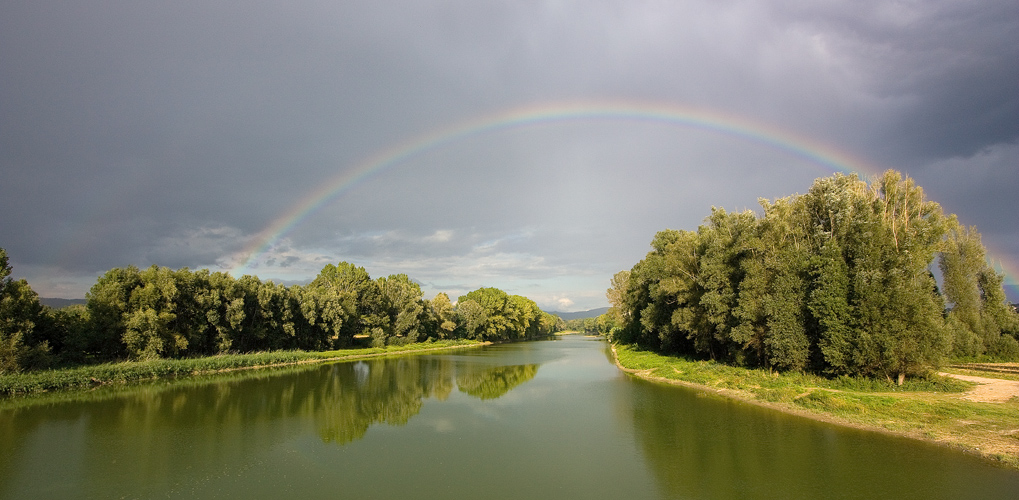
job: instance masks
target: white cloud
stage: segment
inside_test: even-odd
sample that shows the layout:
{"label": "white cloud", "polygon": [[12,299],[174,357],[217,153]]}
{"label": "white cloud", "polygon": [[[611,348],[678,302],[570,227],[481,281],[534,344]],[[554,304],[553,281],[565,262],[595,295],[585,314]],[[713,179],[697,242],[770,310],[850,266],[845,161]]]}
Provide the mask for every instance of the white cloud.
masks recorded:
{"label": "white cloud", "polygon": [[437,230],[431,235],[424,238],[424,241],[428,242],[441,243],[449,242],[453,237],[455,233],[451,230],[447,230],[443,229],[441,230]]}

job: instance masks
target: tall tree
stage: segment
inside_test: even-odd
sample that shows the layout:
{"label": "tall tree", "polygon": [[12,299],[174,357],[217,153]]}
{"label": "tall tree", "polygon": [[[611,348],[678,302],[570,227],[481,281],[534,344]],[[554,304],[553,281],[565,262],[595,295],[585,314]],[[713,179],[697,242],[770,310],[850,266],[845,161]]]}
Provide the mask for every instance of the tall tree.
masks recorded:
{"label": "tall tree", "polygon": [[160,357],[165,354],[176,355],[187,349],[188,345],[187,338],[171,327],[176,317],[178,291],[174,274],[170,269],[154,266],[139,272],[140,286],[131,289],[128,300],[128,310],[124,312],[125,330],[123,334],[123,341],[130,355],[139,359],[152,359]]}
{"label": "tall tree", "polygon": [[811,281],[807,304],[810,315],[807,326],[813,330],[819,356],[816,361],[823,371],[840,374],[850,373],[854,366],[853,356],[856,348],[852,319],[855,315],[853,308],[850,303],[850,286],[849,269],[838,241],[833,238],[820,248],[820,252],[812,256],[809,262]]}
{"label": "tall tree", "polygon": [[426,305],[429,328],[434,333],[437,338],[444,339],[453,337],[457,328],[456,317],[456,312],[447,294],[440,292],[431,300]]}
{"label": "tall tree", "polygon": [[487,340],[498,340],[507,338],[511,328],[510,304],[508,294],[500,289],[488,287],[472,291],[458,299],[458,303],[472,301],[482,307],[484,320],[477,334],[479,338]]}
{"label": "tall tree", "polygon": [[89,335],[83,342],[86,357],[98,361],[106,361],[121,358],[128,353],[122,339],[126,330],[125,315],[128,311],[131,292],[141,284],[140,270],[133,266],[125,268],[115,268],[108,271],[98,279],[86,295],[87,301],[86,305],[90,322]]}
{"label": "tall tree", "polygon": [[807,242],[805,210],[797,199],[787,198],[771,203],[761,202],[765,212],[759,226],[760,239],[764,245],[764,267],[769,278],[768,291],[765,296],[764,306],[767,319],[767,333],[764,341],[766,366],[786,370],[802,370],[806,368],[810,354],[810,344],[805,323],[806,301],[806,289],[809,253]]}
{"label": "tall tree", "polygon": [[[812,369],[834,374],[882,375],[902,381],[906,376],[924,373],[939,365],[949,346],[943,314],[944,305],[929,268],[950,226],[939,205],[925,199],[923,191],[910,180],[891,170],[868,184],[855,175],[837,175],[815,181],[807,194],[763,203],[764,215],[758,218],[753,212],[729,213],[717,207],[695,233],[667,230],[655,235],[650,252],[625,275],[619,275],[607,294],[624,326],[613,338],[656,349],[692,353],[742,364],[755,364],[786,370]],[[982,324],[1013,324],[1002,299],[993,299],[1000,322],[987,322],[988,313],[978,316]],[[982,290],[971,272],[966,279],[969,291]],[[986,280],[990,288],[997,289],[991,272]]]}
{"label": "tall tree", "polygon": [[36,294],[25,280],[15,280],[11,278],[12,269],[5,249],[0,248],[0,374],[18,372],[25,368],[39,363],[30,358],[47,357],[49,350],[48,344],[30,344],[37,323],[43,314],[43,309]]}
{"label": "tall tree", "polygon": [[625,328],[631,319],[630,315],[631,313],[625,306],[625,298],[628,286],[631,271],[627,270],[623,270],[616,273],[610,281],[610,287],[606,292],[606,297],[610,305],[610,309],[605,313],[608,317],[606,321],[611,323],[613,327],[621,330]]}
{"label": "tall tree", "polygon": [[464,338],[481,340],[485,339],[487,319],[488,320],[485,308],[475,300],[462,298],[457,302],[456,310],[459,327]]}
{"label": "tall tree", "polygon": [[950,308],[948,318],[953,330],[953,350],[956,355],[965,356],[974,356],[985,352],[988,334],[985,327],[982,312],[983,307],[980,287],[978,283],[979,275],[985,264],[985,252],[976,228],[960,226],[953,218],[952,225],[939,259],[939,265],[942,275],[942,290]]}
{"label": "tall tree", "polygon": [[1019,359],[1019,314],[1012,306],[1007,303],[1003,287],[1004,276],[986,265],[981,271],[978,280],[982,298],[982,314],[984,318],[985,334],[987,341],[987,350],[991,355],[1003,360],[1015,361]]}
{"label": "tall tree", "polygon": [[404,342],[413,342],[417,339],[421,329],[421,317],[424,310],[423,293],[419,285],[413,282],[404,274],[398,274],[378,279],[378,285],[382,293],[383,300],[383,311],[387,317],[387,324],[385,329],[386,337],[380,344],[384,345],[390,339],[398,337]]}
{"label": "tall tree", "polygon": [[531,338],[536,336],[540,317],[540,310],[536,303],[525,297],[517,295],[511,295],[509,298],[509,308],[511,312],[510,338]]}
{"label": "tall tree", "polygon": [[713,208],[707,222],[698,228],[698,238],[702,249],[698,280],[704,291],[700,299],[704,314],[704,328],[695,333],[699,350],[705,351],[713,358],[735,358],[739,349],[739,342],[734,342],[732,330],[738,325],[738,319],[734,314],[739,286],[744,277],[742,261],[750,255],[752,241],[756,236],[756,221],[753,212],[729,213],[720,208]]}
{"label": "tall tree", "polygon": [[365,335],[385,339],[385,327],[388,327],[388,316],[384,314],[383,296],[377,282],[373,281],[365,269],[346,262],[341,262],[335,266],[328,263],[308,287],[336,299],[341,303],[350,304],[352,308],[344,321],[336,340],[336,346],[349,345],[355,335]]}

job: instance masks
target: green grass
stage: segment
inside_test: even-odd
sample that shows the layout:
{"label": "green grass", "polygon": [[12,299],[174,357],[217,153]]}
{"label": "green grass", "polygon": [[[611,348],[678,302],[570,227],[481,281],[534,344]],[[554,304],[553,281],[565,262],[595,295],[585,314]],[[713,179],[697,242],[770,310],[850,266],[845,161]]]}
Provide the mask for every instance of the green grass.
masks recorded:
{"label": "green grass", "polygon": [[856,377],[829,378],[804,373],[770,373],[766,370],[735,367],[715,362],[667,356],[618,344],[615,349],[619,364],[641,376],[693,384],[744,400],[766,404],[775,408],[847,425],[883,430],[912,437],[939,442],[982,454],[1012,468],[1019,468],[1019,404],[1016,398],[1006,403],[982,403],[968,401],[960,398],[974,384],[936,375],[908,380],[900,387],[887,380]]}
{"label": "green grass", "polygon": [[794,372],[771,372],[767,370],[737,367],[716,362],[660,355],[649,351],[643,351],[630,346],[618,345],[616,349],[620,364],[627,368],[639,371],[650,370],[650,376],[704,385],[712,388],[744,391],[757,395],[768,395],[764,399],[770,401],[792,401],[795,396],[806,392],[811,388],[821,388],[844,391],[879,392],[963,392],[969,389],[973,384],[935,375],[928,378],[910,378],[901,387],[888,380],[859,377],[846,377],[828,378],[816,375]]}
{"label": "green grass", "polygon": [[0,376],[0,395],[11,396],[61,390],[79,390],[112,383],[125,383],[162,378],[174,378],[230,370],[283,365],[358,357],[404,354],[439,348],[449,348],[481,344],[477,341],[457,340],[425,342],[375,348],[346,349],[318,352],[294,351],[278,351],[241,354],[229,354],[187,359],[162,359],[147,361],[129,361],[5,375]]}

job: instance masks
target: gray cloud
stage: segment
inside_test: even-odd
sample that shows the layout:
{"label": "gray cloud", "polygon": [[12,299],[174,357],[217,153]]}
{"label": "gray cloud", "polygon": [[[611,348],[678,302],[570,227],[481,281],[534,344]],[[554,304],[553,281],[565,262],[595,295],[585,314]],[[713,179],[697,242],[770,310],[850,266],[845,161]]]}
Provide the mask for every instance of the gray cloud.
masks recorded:
{"label": "gray cloud", "polygon": [[[80,296],[101,271],[131,264],[233,269],[261,231],[330,179],[414,137],[500,110],[551,102],[613,100],[695,106],[750,119],[837,147],[872,164],[903,169],[966,223],[977,225],[1005,265],[1019,265],[1014,208],[1019,117],[1019,11],[1014,1],[858,2],[643,1],[631,2],[263,2],[189,1],[154,4],[92,0],[70,4],[45,1],[7,6],[0,25],[0,172],[0,245],[8,250],[16,271],[45,296]],[[611,274],[641,259],[654,232],[667,227],[694,229],[714,204],[731,209],[756,208],[756,199],[802,192],[825,170],[779,150],[691,128],[628,122],[584,121],[515,128],[469,137],[407,159],[359,183],[309,216],[253,264],[252,273],[287,282],[307,282],[325,263],[348,259],[378,274],[404,272],[436,292],[492,285],[534,297],[545,307],[597,308]]]}

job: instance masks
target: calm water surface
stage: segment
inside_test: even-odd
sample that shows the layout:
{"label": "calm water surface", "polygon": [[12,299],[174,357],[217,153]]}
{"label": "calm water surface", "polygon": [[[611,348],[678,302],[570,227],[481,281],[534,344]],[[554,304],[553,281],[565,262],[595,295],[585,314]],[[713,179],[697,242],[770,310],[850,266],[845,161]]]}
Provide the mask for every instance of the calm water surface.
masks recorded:
{"label": "calm water surface", "polygon": [[699,394],[692,390],[643,382],[619,372],[608,359],[604,342],[569,336],[561,340],[513,344],[424,355],[340,363],[98,391],[85,395],[43,398],[34,404],[0,402],[0,498],[282,498],[488,498],[537,499],[892,498],[1019,498],[1019,472],[1002,469],[965,454],[908,440],[836,427]]}

